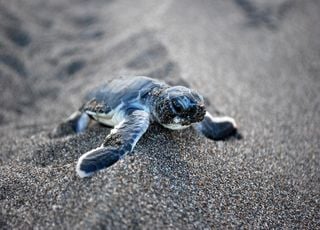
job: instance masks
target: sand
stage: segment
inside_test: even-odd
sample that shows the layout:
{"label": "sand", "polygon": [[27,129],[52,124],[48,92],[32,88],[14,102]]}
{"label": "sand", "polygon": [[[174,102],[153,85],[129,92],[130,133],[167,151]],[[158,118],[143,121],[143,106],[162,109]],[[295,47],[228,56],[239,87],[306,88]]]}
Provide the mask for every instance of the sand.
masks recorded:
{"label": "sand", "polygon": [[[249,0],[217,1],[170,1],[129,1],[37,0],[23,1],[0,1],[0,217],[0,229],[204,229],[227,228],[294,228],[313,229],[320,228],[320,130],[320,83],[319,79],[320,67],[320,3],[315,0],[304,1],[290,0],[273,1]],[[50,132],[64,119],[80,106],[82,98],[89,89],[120,75],[147,75],[175,84],[187,85],[201,92],[207,99],[209,111],[232,116],[238,123],[244,139],[213,142],[199,135],[192,128],[182,131],[170,131],[153,124],[138,143],[134,152],[110,168],[90,178],[82,179],[75,174],[75,165],[81,154],[100,145],[110,129],[94,123],[84,134],[55,138],[49,138]]]}

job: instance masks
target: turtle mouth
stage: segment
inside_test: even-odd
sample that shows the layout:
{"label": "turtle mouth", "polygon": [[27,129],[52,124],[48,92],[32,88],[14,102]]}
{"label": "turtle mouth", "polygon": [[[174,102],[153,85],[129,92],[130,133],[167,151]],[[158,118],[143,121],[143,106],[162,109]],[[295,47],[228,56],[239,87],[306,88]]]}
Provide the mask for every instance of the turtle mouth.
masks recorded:
{"label": "turtle mouth", "polygon": [[179,117],[174,117],[173,122],[175,124],[179,124],[183,126],[188,126],[192,123],[188,120],[186,120]]}

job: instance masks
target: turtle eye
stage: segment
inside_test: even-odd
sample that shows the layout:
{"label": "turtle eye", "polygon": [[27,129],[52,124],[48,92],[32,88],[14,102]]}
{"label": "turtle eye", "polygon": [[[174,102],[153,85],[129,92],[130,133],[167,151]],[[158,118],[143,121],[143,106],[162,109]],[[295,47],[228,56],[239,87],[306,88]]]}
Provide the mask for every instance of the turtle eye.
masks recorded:
{"label": "turtle eye", "polygon": [[184,108],[182,104],[176,99],[174,99],[172,103],[173,109],[174,107],[175,112],[179,113],[178,114],[183,112]]}

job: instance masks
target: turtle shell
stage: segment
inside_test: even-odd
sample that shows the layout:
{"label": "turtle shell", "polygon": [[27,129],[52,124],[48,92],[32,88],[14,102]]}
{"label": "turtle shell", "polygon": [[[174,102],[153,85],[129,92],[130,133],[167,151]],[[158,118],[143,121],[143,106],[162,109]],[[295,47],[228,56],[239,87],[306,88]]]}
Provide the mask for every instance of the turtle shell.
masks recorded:
{"label": "turtle shell", "polygon": [[115,79],[106,84],[99,87],[90,92],[85,98],[85,103],[84,107],[86,111],[89,111],[97,113],[108,113],[114,110],[119,109],[122,111],[127,111],[131,109],[143,109],[148,107],[147,100],[149,96],[149,92],[155,88],[159,88],[168,87],[166,84],[157,80],[142,76],[135,76],[133,77],[123,77]]}

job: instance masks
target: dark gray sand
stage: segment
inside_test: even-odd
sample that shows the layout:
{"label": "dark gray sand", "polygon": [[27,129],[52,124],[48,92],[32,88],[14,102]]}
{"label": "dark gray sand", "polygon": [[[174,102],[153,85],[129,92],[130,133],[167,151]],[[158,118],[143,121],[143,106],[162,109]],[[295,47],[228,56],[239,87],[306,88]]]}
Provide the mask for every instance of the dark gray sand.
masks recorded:
{"label": "dark gray sand", "polygon": [[[294,228],[313,229],[320,228],[320,79],[320,5],[318,0],[287,0],[171,1],[33,0],[23,1],[0,1],[0,221],[0,229],[169,229],[249,228]],[[232,116],[237,120],[244,138],[240,140],[232,139],[225,142],[213,142],[199,136],[191,129],[173,132],[153,125],[138,143],[134,152],[107,170],[101,172],[91,178],[81,179],[75,175],[75,164],[80,155],[99,145],[110,129],[95,124],[84,134],[52,139],[47,136],[58,123],[80,106],[82,96],[90,89],[115,76],[140,74],[156,77],[172,83],[185,84],[203,93],[210,103],[209,110]]]}

